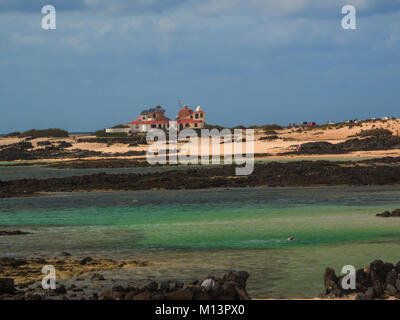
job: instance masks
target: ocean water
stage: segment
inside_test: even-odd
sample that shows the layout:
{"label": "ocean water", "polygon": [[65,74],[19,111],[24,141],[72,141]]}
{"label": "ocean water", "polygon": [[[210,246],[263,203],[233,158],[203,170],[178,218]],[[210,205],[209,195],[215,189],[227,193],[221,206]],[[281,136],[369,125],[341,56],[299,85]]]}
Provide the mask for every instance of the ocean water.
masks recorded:
{"label": "ocean water", "polygon": [[[223,189],[168,191],[105,192],[97,193],[63,193],[37,198],[20,198],[0,199],[0,226],[2,230],[21,230],[33,232],[29,235],[0,237],[0,256],[29,257],[58,255],[65,250],[76,256],[94,256],[118,259],[136,259],[152,262],[148,267],[113,271],[108,274],[139,283],[153,279],[179,279],[185,281],[203,277],[209,274],[222,274],[229,270],[244,270],[249,271],[248,290],[253,298],[307,298],[317,296],[323,289],[323,274],[326,267],[333,267],[339,273],[344,265],[364,266],[376,258],[394,262],[400,261],[400,219],[387,219],[375,217],[376,213],[400,207],[400,186],[380,186],[376,187],[263,188]],[[293,237],[295,241],[287,241],[288,237]]]}

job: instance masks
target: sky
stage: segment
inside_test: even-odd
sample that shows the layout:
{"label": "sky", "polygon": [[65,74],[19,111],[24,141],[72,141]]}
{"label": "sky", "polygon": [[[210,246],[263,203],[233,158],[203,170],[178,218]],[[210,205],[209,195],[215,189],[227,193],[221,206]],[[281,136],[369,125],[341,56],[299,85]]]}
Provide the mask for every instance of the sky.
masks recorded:
{"label": "sky", "polygon": [[[319,123],[349,119],[391,116],[400,117],[400,0],[151,0],[0,0],[0,133],[58,127],[74,132],[87,132],[135,120],[143,109],[161,105],[167,110],[167,116],[174,119],[179,108],[178,100],[192,107],[200,105],[207,114],[207,122],[224,126],[277,124],[286,125],[293,122],[312,121]],[[341,23],[343,6],[351,4],[356,8],[357,30],[344,30]],[[42,7],[49,4],[56,8],[56,30],[43,30],[41,24],[43,16]]]}

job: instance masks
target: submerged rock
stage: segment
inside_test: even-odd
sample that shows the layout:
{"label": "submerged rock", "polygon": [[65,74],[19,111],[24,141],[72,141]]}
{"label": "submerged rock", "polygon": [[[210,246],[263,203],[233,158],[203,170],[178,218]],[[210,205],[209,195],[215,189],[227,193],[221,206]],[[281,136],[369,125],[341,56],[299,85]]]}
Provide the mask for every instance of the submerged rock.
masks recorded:
{"label": "submerged rock", "polygon": [[23,235],[32,234],[28,232],[19,231],[21,230],[11,231],[4,231],[0,230],[0,236],[4,236],[17,235]]}
{"label": "submerged rock", "polygon": [[376,214],[376,216],[381,217],[400,217],[400,209],[397,209],[391,212],[389,211],[383,211],[385,212],[381,213]]}

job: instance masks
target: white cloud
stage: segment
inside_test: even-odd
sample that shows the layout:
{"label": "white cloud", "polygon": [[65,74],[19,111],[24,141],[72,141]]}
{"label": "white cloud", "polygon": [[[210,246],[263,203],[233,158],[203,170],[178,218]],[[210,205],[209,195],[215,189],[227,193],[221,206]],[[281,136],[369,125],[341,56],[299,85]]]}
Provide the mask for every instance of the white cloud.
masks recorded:
{"label": "white cloud", "polygon": [[31,35],[17,33],[13,33],[11,36],[11,40],[13,44],[18,45],[24,45],[35,46],[44,44],[46,41],[45,36]]}

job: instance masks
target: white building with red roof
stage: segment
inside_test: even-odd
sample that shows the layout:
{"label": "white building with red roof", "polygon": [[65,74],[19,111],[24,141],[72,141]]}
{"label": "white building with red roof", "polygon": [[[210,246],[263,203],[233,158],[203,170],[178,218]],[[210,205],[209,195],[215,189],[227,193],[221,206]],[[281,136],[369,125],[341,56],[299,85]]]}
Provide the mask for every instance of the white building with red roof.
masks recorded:
{"label": "white building with red roof", "polygon": [[165,116],[165,110],[159,106],[147,110],[143,110],[137,120],[125,124],[130,127],[130,133],[147,132],[153,129],[163,129],[167,130],[171,127],[175,127],[178,131],[182,130],[186,128],[199,129],[204,128],[206,121],[206,113],[202,110],[201,106],[198,106],[195,111],[191,109],[185,104],[184,108],[179,110],[178,115],[174,121]]}

